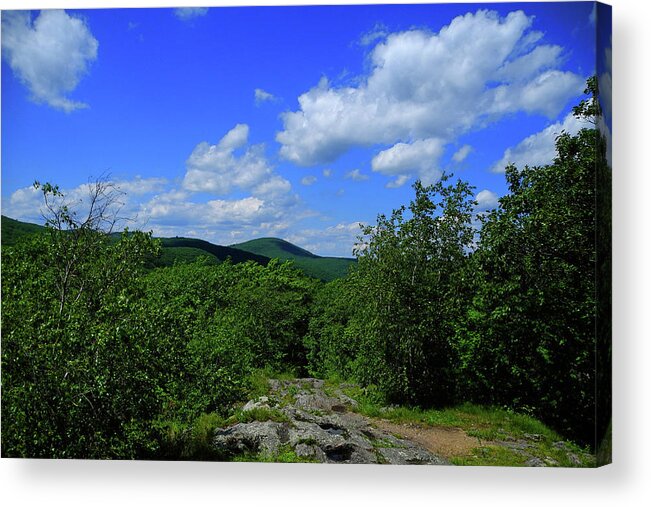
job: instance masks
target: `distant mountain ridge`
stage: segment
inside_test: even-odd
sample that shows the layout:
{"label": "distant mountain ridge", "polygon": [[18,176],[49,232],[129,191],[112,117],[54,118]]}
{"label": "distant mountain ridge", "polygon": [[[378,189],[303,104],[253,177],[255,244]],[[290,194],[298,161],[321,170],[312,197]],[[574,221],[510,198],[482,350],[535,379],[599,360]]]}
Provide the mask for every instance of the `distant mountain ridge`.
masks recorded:
{"label": "distant mountain ridge", "polygon": [[287,241],[282,239],[271,237],[265,237],[251,240],[244,242],[230,245],[230,247],[266,256],[272,258],[278,258],[283,259],[287,258],[300,257],[319,258],[321,257],[310,252]]}
{"label": "distant mountain ridge", "polygon": [[271,258],[277,258],[281,260],[290,260],[307,274],[320,279],[328,281],[337,278],[344,277],[347,273],[350,266],[356,263],[356,259],[351,258],[331,257],[322,257],[312,253],[289,242],[278,238],[260,238],[241,243],[230,245],[232,248],[239,249]]}
{"label": "distant mountain ridge", "polygon": [[271,258],[226,246],[217,245],[204,240],[192,238],[177,237],[171,238],[158,238],[161,242],[163,249],[174,248],[191,248],[200,250],[217,258],[218,260],[223,261],[229,258],[235,263],[253,261],[266,266]]}
{"label": "distant mountain ridge", "polygon": [[2,215],[1,218],[1,244],[10,246],[14,244],[22,237],[29,234],[39,233],[45,230],[45,227],[40,225],[16,220]]}
{"label": "distant mountain ridge", "polygon": [[[293,261],[295,266],[309,276],[327,281],[346,276],[350,265],[357,263],[355,258],[322,257],[280,238],[261,238],[227,246],[217,245],[201,239],[178,237],[171,238],[156,238],[161,241],[162,256],[153,263],[153,267],[170,266],[178,262],[183,263],[192,262],[201,256],[208,257],[209,263],[219,263],[229,258],[235,263],[250,261],[266,266],[273,257],[283,261]],[[3,246],[12,246],[23,236],[44,231],[45,227],[40,225],[16,220],[2,215],[1,230],[1,241]]]}

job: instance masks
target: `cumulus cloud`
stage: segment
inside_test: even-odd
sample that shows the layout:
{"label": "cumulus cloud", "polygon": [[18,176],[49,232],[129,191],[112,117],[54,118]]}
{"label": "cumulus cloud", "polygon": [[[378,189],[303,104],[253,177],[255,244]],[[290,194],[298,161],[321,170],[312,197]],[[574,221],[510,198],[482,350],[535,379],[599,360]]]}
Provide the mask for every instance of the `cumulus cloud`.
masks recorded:
{"label": "cumulus cloud", "polygon": [[196,237],[221,244],[228,244],[261,236],[278,235],[298,219],[297,215],[292,210],[293,203],[285,205],[267,195],[248,196],[240,198],[212,199],[205,202],[198,202],[192,199],[192,194],[185,191],[173,190],[154,197],[140,206],[140,215],[146,218],[147,228],[153,230],[155,235],[166,236],[178,235]]}
{"label": "cumulus cloud", "polygon": [[477,202],[476,210],[481,212],[497,207],[499,198],[497,194],[489,190],[485,189],[480,191],[475,198]]}
{"label": "cumulus cloud", "polygon": [[389,33],[388,29],[385,25],[381,23],[377,23],[372,29],[365,33],[361,36],[359,41],[360,45],[364,46],[368,46],[372,44],[381,39],[384,39]]}
{"label": "cumulus cloud", "polygon": [[143,195],[162,191],[168,184],[168,179],[159,177],[144,178],[137,176],[132,180],[119,180],[115,182],[116,187],[127,195]]}
{"label": "cumulus cloud", "polygon": [[434,182],[440,177],[441,172],[438,168],[438,162],[444,148],[444,144],[442,140],[434,138],[417,140],[410,144],[404,143],[398,143],[386,150],[380,152],[371,161],[372,170],[388,176],[396,176],[400,177],[393,182],[396,187],[407,181],[412,174],[417,175],[426,185]]}
{"label": "cumulus cloud", "polygon": [[[299,202],[298,196],[293,193],[290,182],[276,173],[265,158],[263,145],[249,145],[249,127],[245,124],[237,124],[214,145],[204,141],[195,147],[186,162],[186,171],[180,187],[156,195],[141,205],[140,214],[147,217],[149,227],[153,229],[155,234],[166,235],[189,235],[221,243],[225,243],[252,238],[263,234],[268,236],[284,230],[298,218],[295,209]],[[207,193],[217,197],[206,201],[197,197],[196,193]]]}
{"label": "cumulus cloud", "polygon": [[28,186],[17,190],[10,195],[9,199],[2,198],[2,214],[18,220],[20,220],[37,223],[43,223],[41,209],[43,205],[43,199],[41,191],[32,186]]}
{"label": "cumulus cloud", "polygon": [[454,162],[459,163],[463,162],[471,152],[473,150],[472,146],[466,144],[460,148],[453,154],[452,158]]}
{"label": "cumulus cloud", "polygon": [[241,199],[227,200],[211,200],[204,203],[193,202],[189,200],[163,200],[155,198],[142,207],[153,224],[161,221],[167,226],[175,224],[184,225],[190,224],[195,227],[199,224],[235,225],[239,226],[252,224],[259,219],[264,203],[261,199],[252,196]]}
{"label": "cumulus cloud", "polygon": [[349,257],[353,255],[353,249],[358,242],[358,238],[361,234],[361,230],[362,222],[350,222],[346,223],[341,223],[320,229],[314,228],[300,230],[294,233],[287,235],[285,239],[306,249],[319,255],[328,256],[332,256]]}
{"label": "cumulus cloud", "polygon": [[256,88],[254,91],[254,96],[256,105],[260,105],[261,103],[266,102],[275,101],[276,97],[272,94],[260,88]]}
{"label": "cumulus cloud", "polygon": [[544,70],[552,68],[560,62],[563,50],[560,46],[554,45],[543,45],[534,48],[531,52],[506,63],[497,71],[497,75],[500,79],[511,82],[525,81]]}
{"label": "cumulus cloud", "polygon": [[306,176],[301,179],[301,184],[305,186],[309,186],[313,184],[317,181],[317,178],[314,176]]}
{"label": "cumulus cloud", "polygon": [[187,21],[196,18],[204,16],[207,14],[209,9],[206,7],[189,7],[185,8],[178,8],[174,9],[174,13],[176,17],[183,21]]}
{"label": "cumulus cloud", "polygon": [[345,179],[350,179],[357,182],[364,181],[369,179],[369,176],[365,174],[361,173],[359,169],[355,169],[345,174]]}
{"label": "cumulus cloud", "polygon": [[[106,182],[114,185],[116,189],[124,193],[119,199],[119,205],[121,209],[120,216],[133,220],[138,219],[139,205],[136,198],[154,194],[161,191],[169,184],[165,178],[143,178],[139,176],[131,180],[110,180]],[[42,223],[45,210],[42,191],[31,186],[16,189],[8,198],[2,200],[2,213],[16,219],[36,223]],[[92,183],[85,183],[75,187],[61,189],[64,199],[59,199],[60,203],[66,202],[72,212],[77,212],[80,217],[88,211],[89,196],[94,187]]]}
{"label": "cumulus cloud", "polygon": [[97,58],[98,42],[93,36],[85,21],[81,18],[69,15],[63,10],[43,10],[34,21],[28,11],[3,11],[2,16],[2,52],[3,56],[15,74],[29,88],[33,100],[38,103],[46,103],[52,107],[67,112],[88,107],[85,103],[69,99],[67,95],[74,91],[80,81],[88,72],[90,64]]}
{"label": "cumulus cloud", "polygon": [[[113,185],[126,194],[120,197],[120,216],[130,220],[118,223],[118,228],[128,225],[132,229],[152,230],[157,237],[178,236],[196,237],[220,244],[227,244],[257,237],[281,235],[304,216],[298,209],[298,197],[291,193],[291,186],[288,181],[275,174],[271,174],[266,178],[252,186],[244,196],[204,199],[198,197],[194,191],[176,186],[164,178],[148,178],[138,177],[128,180],[112,180]],[[31,186],[19,189],[2,201],[2,213],[10,217],[36,223],[42,223],[43,201],[42,192]],[[67,204],[82,217],[87,208],[89,184],[85,184],[75,187],[62,189]],[[242,130],[238,129],[223,138],[223,144],[232,148],[242,142]]]}
{"label": "cumulus cloud", "polygon": [[332,173],[332,169],[326,168],[327,169],[323,169],[322,173],[324,177],[329,178],[331,177]]}
{"label": "cumulus cloud", "polygon": [[[248,145],[249,126],[245,124],[238,124],[221,138],[217,144],[212,145],[207,142],[201,142],[194,149],[186,162],[186,172],[183,182],[183,188],[193,192],[207,192],[219,195],[225,195],[236,189],[250,191],[255,195],[271,196],[277,199],[289,193],[291,189],[291,184],[283,178],[275,174],[265,158],[263,145]],[[239,156],[235,152],[239,150],[243,152]]]}
{"label": "cumulus cloud", "polygon": [[369,53],[370,71],[367,76],[361,76],[356,86],[334,87],[323,77],[318,85],[298,97],[299,109],[282,114],[284,129],[275,137],[282,146],[280,152],[282,157],[299,165],[308,166],[332,161],[352,147],[379,144],[412,143],[417,140],[438,139],[440,143],[448,143],[462,133],[500,118],[506,114],[521,111],[555,117],[570,99],[581,92],[585,78],[571,72],[559,70],[562,51],[556,46],[539,45],[540,33],[531,31],[532,18],[519,11],[501,17],[495,12],[482,10],[458,17],[437,33],[414,29],[389,35]]}
{"label": "cumulus cloud", "polygon": [[401,175],[396,178],[396,179],[386,183],[385,187],[390,189],[403,187],[402,186],[410,179],[410,175]]}
{"label": "cumulus cloud", "polygon": [[519,167],[530,166],[540,166],[552,163],[556,155],[556,137],[564,131],[570,134],[574,135],[582,128],[587,126],[585,121],[575,118],[570,112],[562,122],[557,122],[536,133],[529,136],[514,147],[508,148],[501,159],[493,165],[492,172],[504,172],[507,165],[514,164]]}

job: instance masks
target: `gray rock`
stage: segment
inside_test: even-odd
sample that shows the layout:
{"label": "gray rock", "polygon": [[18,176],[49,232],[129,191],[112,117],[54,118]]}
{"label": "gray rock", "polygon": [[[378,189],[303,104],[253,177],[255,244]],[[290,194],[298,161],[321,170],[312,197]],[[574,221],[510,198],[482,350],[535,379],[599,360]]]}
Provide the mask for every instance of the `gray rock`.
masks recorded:
{"label": "gray rock", "polygon": [[283,433],[281,429],[285,423],[281,423],[269,421],[265,422],[254,421],[250,423],[240,423],[228,428],[216,431],[213,440],[213,444],[220,453],[229,456],[248,452],[253,453],[263,452],[273,454],[277,453],[280,447],[284,442],[282,437]]}
{"label": "gray rock", "polygon": [[246,411],[258,408],[278,407],[276,400],[287,400],[287,395],[291,394],[292,402],[279,408],[290,421],[281,423],[271,421],[263,422],[240,423],[216,432],[213,441],[216,451],[227,458],[246,453],[264,453],[272,455],[277,454],[283,446],[288,445],[298,456],[325,463],[378,463],[401,464],[447,464],[444,460],[411,441],[401,439],[381,430],[371,427],[368,419],[350,411],[350,407],[355,406],[356,402],[339,391],[329,395],[323,391],[324,381],[317,379],[299,379],[291,381],[271,380],[272,396],[264,396],[248,402],[242,410]]}
{"label": "gray rock", "polygon": [[509,440],[499,441],[497,443],[505,447],[512,449],[512,450],[523,451],[534,446],[522,440],[508,439]]}
{"label": "gray rock", "polygon": [[537,457],[532,457],[527,460],[525,464],[526,466],[535,467],[544,467],[546,466],[545,462],[541,459]]}
{"label": "gray rock", "polygon": [[546,458],[545,456],[544,462],[545,462],[547,466],[557,466],[560,464],[556,460],[548,456]]}
{"label": "gray rock", "polygon": [[558,441],[551,444],[554,449],[565,451],[567,451],[569,450],[569,446],[563,441]]}
{"label": "gray rock", "polygon": [[421,448],[414,446],[402,447],[379,448],[378,451],[387,462],[393,464],[417,464],[440,465],[450,464],[441,458],[435,456]]}
{"label": "gray rock", "polygon": [[575,454],[570,452],[566,454],[571,463],[576,466],[582,466],[583,464],[582,460]]}
{"label": "gray rock", "polygon": [[256,400],[250,400],[240,409],[244,412],[249,411],[254,409],[263,408],[270,409],[269,400],[268,396],[262,396]]}
{"label": "gray rock", "polygon": [[297,456],[317,461],[323,463],[327,462],[327,457],[325,453],[318,446],[314,445],[310,445],[303,443],[298,444],[293,448]]}

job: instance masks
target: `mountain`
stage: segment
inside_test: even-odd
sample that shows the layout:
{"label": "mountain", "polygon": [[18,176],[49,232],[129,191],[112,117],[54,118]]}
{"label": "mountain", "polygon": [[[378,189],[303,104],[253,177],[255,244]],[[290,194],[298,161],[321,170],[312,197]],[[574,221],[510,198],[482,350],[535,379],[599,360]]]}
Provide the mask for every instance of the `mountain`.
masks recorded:
{"label": "mountain", "polygon": [[7,246],[13,245],[23,236],[41,232],[45,230],[45,227],[40,225],[20,221],[1,215],[1,244]]}
{"label": "mountain", "polygon": [[[229,246],[216,245],[207,241],[191,238],[176,237],[172,238],[157,238],[161,241],[162,249],[162,255],[152,263],[152,267],[170,266],[177,262],[184,263],[192,262],[202,256],[208,257],[208,263],[218,263],[230,258],[233,263],[252,261],[266,266],[271,258],[293,261],[295,266],[308,275],[326,281],[343,277],[347,274],[349,266],[356,263],[354,258],[321,257],[284,240],[276,238],[261,238]],[[2,215],[1,232],[2,246],[10,246],[14,244],[23,236],[40,232],[46,229],[42,226],[16,220]],[[114,237],[118,237],[120,233],[114,233]]]}
{"label": "mountain", "polygon": [[233,263],[237,263],[249,261],[253,261],[266,266],[271,258],[230,247],[218,245],[199,239],[178,237],[173,238],[158,238],[161,242],[164,257],[167,251],[168,256],[172,261],[169,265],[173,264],[173,259],[177,258],[181,261],[190,262],[197,257],[200,251],[205,255],[215,257],[218,261],[222,261],[229,257]]}
{"label": "mountain", "polygon": [[327,281],[346,276],[349,267],[357,261],[352,258],[328,257],[321,257],[284,240],[277,238],[260,238],[241,243],[230,245],[232,248],[241,250],[271,258],[277,258],[281,260],[290,260],[307,275]]}

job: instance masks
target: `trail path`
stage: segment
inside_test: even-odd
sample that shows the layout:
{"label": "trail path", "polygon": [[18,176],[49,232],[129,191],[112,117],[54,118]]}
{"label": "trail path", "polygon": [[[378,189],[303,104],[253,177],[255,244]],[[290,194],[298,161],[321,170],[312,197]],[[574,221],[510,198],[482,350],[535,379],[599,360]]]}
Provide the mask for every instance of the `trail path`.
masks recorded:
{"label": "trail path", "polygon": [[[244,412],[250,411],[252,415],[276,414],[275,420],[254,420],[217,431],[213,443],[223,454],[233,456],[245,453],[264,453],[273,456],[290,447],[299,457],[326,463],[422,464],[435,465],[450,464],[443,456],[458,453],[459,446],[476,445],[476,441],[453,431],[436,435],[438,430],[420,429],[373,420],[352,411],[357,402],[346,395],[339,388],[325,389],[324,380],[308,378],[292,380],[271,380],[271,394],[249,401],[243,408]],[[450,443],[454,448],[440,444],[444,441]]]}

